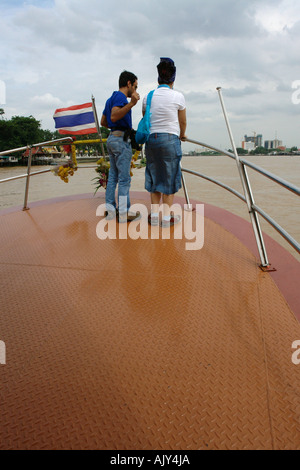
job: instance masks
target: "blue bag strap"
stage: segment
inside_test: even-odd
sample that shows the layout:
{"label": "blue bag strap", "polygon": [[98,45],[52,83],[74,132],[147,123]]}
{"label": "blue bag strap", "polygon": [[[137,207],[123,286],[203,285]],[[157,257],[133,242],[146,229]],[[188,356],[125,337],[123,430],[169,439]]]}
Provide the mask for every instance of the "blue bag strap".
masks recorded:
{"label": "blue bag strap", "polygon": [[155,90],[153,90],[148,93],[146,106],[149,106],[149,109],[151,105],[151,101]]}
{"label": "blue bag strap", "polygon": [[[149,106],[149,109],[151,105],[151,101],[155,90],[153,90],[148,93],[146,106]],[[163,85],[159,85],[157,88],[165,87],[169,88],[169,86],[165,84],[161,84]]]}

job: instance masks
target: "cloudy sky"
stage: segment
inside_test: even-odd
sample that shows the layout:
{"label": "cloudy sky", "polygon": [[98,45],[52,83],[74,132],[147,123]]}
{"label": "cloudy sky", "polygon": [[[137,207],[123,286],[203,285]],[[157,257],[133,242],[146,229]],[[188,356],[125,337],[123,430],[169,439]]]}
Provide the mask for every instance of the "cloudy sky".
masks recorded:
{"label": "cloudy sky", "polygon": [[[41,121],[43,129],[54,130],[53,112],[58,108],[88,102],[94,94],[99,117],[101,116],[105,101],[118,86],[118,76],[124,68],[135,73],[139,80],[139,92],[142,97],[157,85],[156,67],[160,56],[171,56],[178,67],[175,88],[183,92],[186,98],[188,123],[187,134],[190,138],[223,148],[229,148],[230,144],[216,88],[221,87],[236,145],[240,146],[243,135],[263,134],[263,140],[272,140],[277,136],[287,146],[300,145],[300,90],[300,11],[300,0],[176,0],[132,0],[128,2],[117,0],[0,0],[1,11],[0,20],[0,98],[5,95],[5,104],[1,103],[7,119],[14,115],[32,116]],[[141,116],[141,102],[133,109],[133,121],[135,129]],[[184,144],[187,150],[190,144]]]}

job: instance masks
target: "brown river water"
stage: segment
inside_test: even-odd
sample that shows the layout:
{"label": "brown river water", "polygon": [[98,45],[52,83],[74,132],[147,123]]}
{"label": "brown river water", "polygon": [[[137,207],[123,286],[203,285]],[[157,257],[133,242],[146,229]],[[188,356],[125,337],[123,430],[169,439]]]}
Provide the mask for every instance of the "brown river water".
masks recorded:
{"label": "brown river water", "polygon": [[[296,240],[300,242],[300,208],[299,199],[296,195],[251,169],[247,168],[248,175],[254,196],[255,203],[266,212]],[[68,195],[94,192],[93,179],[96,175],[94,167],[96,163],[81,163],[85,168],[78,169],[67,185],[51,172],[31,177],[28,203],[30,207],[30,202]],[[224,189],[201,178],[185,173],[185,179],[190,199],[214,205],[230,211],[250,221],[246,204],[238,198]],[[225,156],[203,156],[199,157],[182,157],[182,167],[190,169],[211,177],[243,193],[238,170],[234,160]],[[299,187],[300,183],[300,156],[247,156],[246,159],[251,162]],[[25,179],[0,183],[0,211],[9,207],[22,205],[24,201]],[[260,217],[262,230],[287,249],[294,257],[300,261],[300,256],[265,220]],[[144,191],[144,168],[134,169],[131,190]],[[0,167],[0,180],[14,176],[26,173],[26,167]],[[45,166],[32,166],[32,172],[52,168]],[[184,197],[183,188],[177,194]]]}

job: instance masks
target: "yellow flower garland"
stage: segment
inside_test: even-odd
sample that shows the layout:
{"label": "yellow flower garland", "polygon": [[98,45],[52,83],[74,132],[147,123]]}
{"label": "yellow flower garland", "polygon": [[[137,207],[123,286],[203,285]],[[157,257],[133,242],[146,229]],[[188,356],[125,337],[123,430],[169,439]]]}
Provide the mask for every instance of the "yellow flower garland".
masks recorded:
{"label": "yellow flower garland", "polygon": [[[95,182],[96,187],[94,195],[102,186],[105,190],[106,189],[108,178],[109,171],[110,167],[110,162],[104,158],[102,156],[97,162],[97,167],[95,170],[98,174],[98,176],[91,181],[95,181]],[[140,152],[138,149],[132,157],[130,171],[130,175],[132,178],[133,174],[132,169],[136,167],[135,163],[139,156]],[[140,168],[139,164],[137,168]]]}
{"label": "yellow flower garland", "polygon": [[76,149],[75,145],[71,145],[72,161],[68,163],[61,165],[55,167],[52,171],[55,175],[60,177],[63,182],[67,183],[69,182],[69,177],[73,176],[75,171],[77,171]]}
{"label": "yellow flower garland", "polygon": [[68,166],[60,166],[58,169],[57,175],[61,178],[61,180],[68,184],[69,180],[69,177],[74,175],[74,171],[78,170],[77,169],[77,167],[73,167],[71,163],[71,166],[70,167],[68,163]]}
{"label": "yellow flower garland", "polygon": [[133,156],[131,162],[131,166],[130,175],[132,178],[133,174],[132,169],[135,168],[136,168],[136,166],[134,162],[137,160],[140,153],[139,149],[138,151],[137,149],[135,153]]}
{"label": "yellow flower garland", "polygon": [[76,146],[74,144],[72,145],[71,145],[72,161],[76,168],[77,168],[76,150]]}

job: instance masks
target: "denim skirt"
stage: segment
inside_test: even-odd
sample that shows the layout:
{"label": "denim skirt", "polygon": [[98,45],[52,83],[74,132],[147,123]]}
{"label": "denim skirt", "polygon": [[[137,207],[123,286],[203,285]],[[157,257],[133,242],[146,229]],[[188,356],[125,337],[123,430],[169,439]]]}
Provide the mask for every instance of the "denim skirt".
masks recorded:
{"label": "denim skirt", "polygon": [[146,144],[146,159],[145,182],[145,189],[149,192],[160,192],[167,195],[175,194],[181,187],[181,175],[180,162],[182,157],[181,144],[179,137],[174,134],[162,133],[153,133],[150,136]]}

